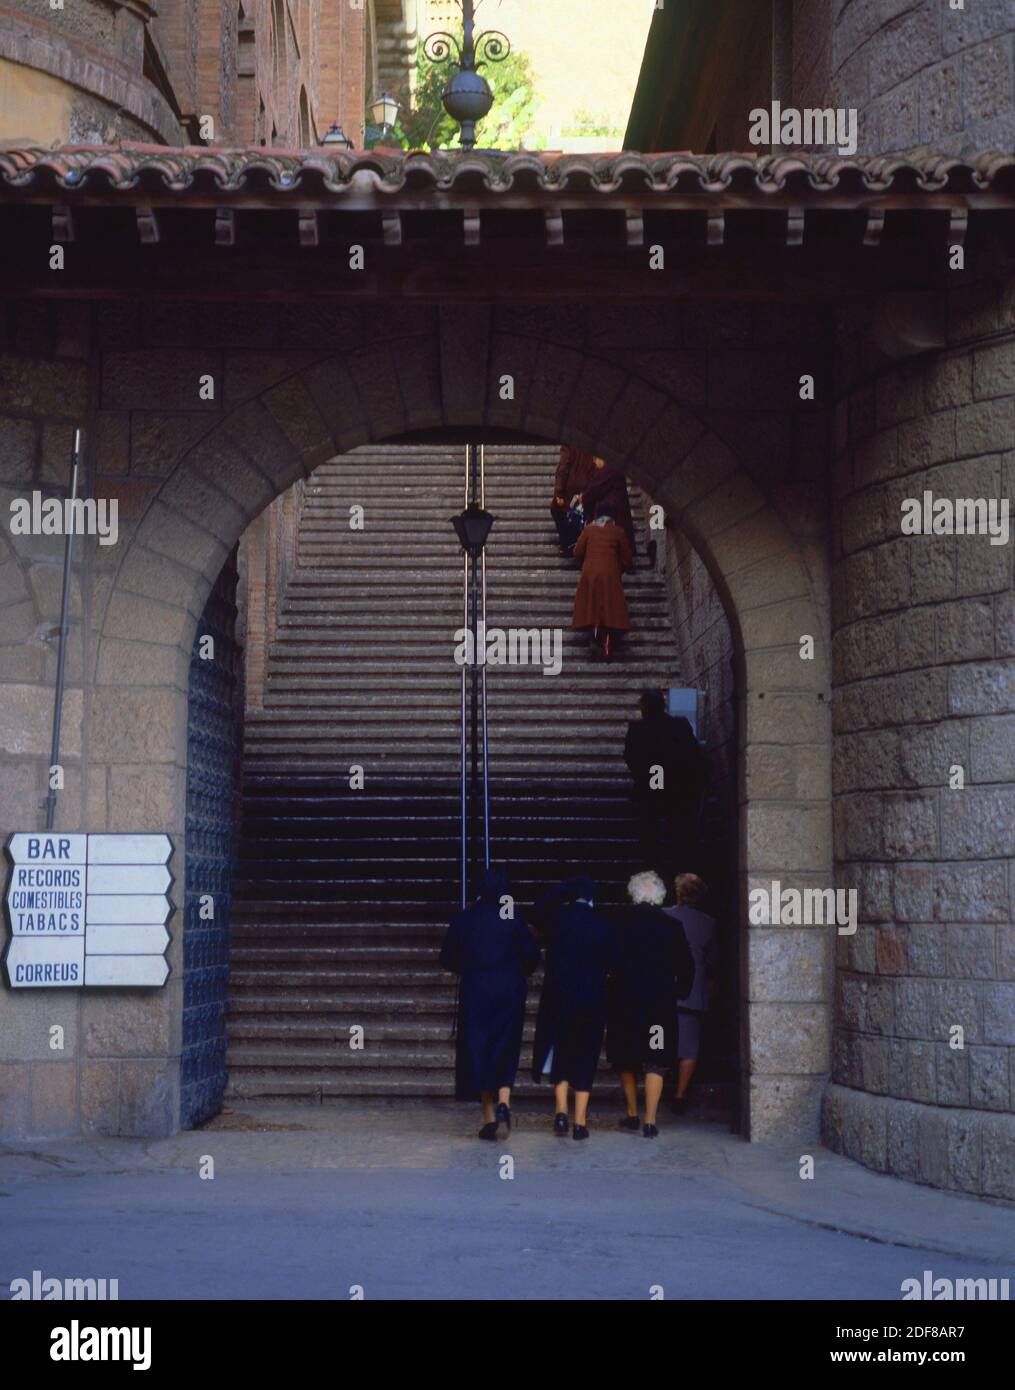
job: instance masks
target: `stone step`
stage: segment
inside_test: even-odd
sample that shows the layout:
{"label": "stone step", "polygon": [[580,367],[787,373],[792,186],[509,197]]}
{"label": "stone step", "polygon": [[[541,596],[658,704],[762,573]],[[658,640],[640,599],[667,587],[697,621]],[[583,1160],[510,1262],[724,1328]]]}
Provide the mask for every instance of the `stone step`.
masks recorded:
{"label": "stone step", "polygon": [[[448,519],[464,505],[464,448],[369,446],[321,467],[303,487],[297,554],[268,652],[263,709],[247,715],[242,786],[242,831],[233,910],[228,1062],[231,1098],[321,1104],[347,1096],[449,1096],[454,1088],[451,1022],[456,985],[436,959],[446,925],[459,903],[461,668],[454,664],[454,633],[461,627],[463,559]],[[516,899],[522,908],[574,867],[596,866],[602,904],[621,903],[636,843],[622,740],[642,687],[675,684],[679,664],[663,580],[642,558],[624,582],[635,628],[616,663],[598,665],[569,625],[580,568],[560,555],[548,510],[559,449],[518,445],[486,449],[486,504],[497,516],[487,553],[487,626],[561,629],[564,667],[552,680],[538,667],[488,667],[494,857],[511,865]],[[367,1049],[355,1054],[345,1045],[350,1020],[367,1026]],[[354,793],[347,784],[354,760],[367,766],[367,787]],[[533,1030],[540,972],[529,995],[525,1048]],[[366,530],[349,530],[349,506],[365,507]],[[549,1091],[528,1086],[545,1106]],[[644,504],[632,488],[635,515]]]}

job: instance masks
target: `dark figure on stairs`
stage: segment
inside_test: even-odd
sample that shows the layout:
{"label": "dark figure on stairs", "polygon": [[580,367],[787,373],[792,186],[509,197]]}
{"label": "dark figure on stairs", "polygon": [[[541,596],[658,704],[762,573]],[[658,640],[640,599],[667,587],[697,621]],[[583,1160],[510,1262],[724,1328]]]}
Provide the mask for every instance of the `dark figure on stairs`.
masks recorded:
{"label": "dark figure on stairs", "polygon": [[575,1093],[573,1140],[588,1139],[587,1110],[602,1047],[607,1011],[607,975],[616,967],[619,957],[614,927],[594,908],[595,884],[588,876],[579,876],[544,895],[532,909],[532,919],[541,933],[546,950],[545,973],[536,1027],[533,1057],[533,1079],[538,1083],[548,1076],[555,1089],[554,1133],[563,1137],[568,1131],[568,1085]]}
{"label": "dark figure on stairs", "polygon": [[500,1124],[511,1128],[510,1095],[518,1069],[529,975],[541,961],[539,947],[511,896],[509,880],[503,870],[487,869],[482,877],[477,903],[454,916],[440,951],[440,964],[461,978],[457,1017],[456,1100],[481,1102],[484,1122],[478,1137],[496,1141]]}
{"label": "dark figure on stairs", "polygon": [[553,501],[550,508],[557,530],[561,548],[566,554],[570,554],[582,530],[583,522],[581,509],[576,505],[584,488],[597,474],[597,464],[603,464],[594,455],[568,445],[562,445],[555,477]]}
{"label": "dark figure on stairs", "polygon": [[627,885],[631,906],[618,917],[620,963],[610,982],[607,1041],[607,1060],[619,1071],[627,1112],[619,1124],[623,1130],[638,1131],[637,1083],[640,1072],[644,1071],[645,1117],[643,1135],[649,1138],[657,1137],[656,1117],[666,1072],[678,1063],[678,1002],[688,994],[694,978],[694,961],[681,923],[662,911],[667,889],[659,876],[650,870],[635,875]]}
{"label": "dark figure on stairs", "polygon": [[692,865],[696,864],[700,809],[709,774],[708,760],[686,718],[669,716],[662,692],[648,689],[641,695],[641,718],[629,723],[623,755],[633,778],[632,796],[638,825],[640,856],[669,882],[677,864]]}
{"label": "dark figure on stairs", "polygon": [[638,553],[626,477],[621,470],[609,465],[602,459],[596,458],[592,480],[582,489],[581,500],[587,520],[603,514],[603,509],[607,508],[628,538],[632,557]]}

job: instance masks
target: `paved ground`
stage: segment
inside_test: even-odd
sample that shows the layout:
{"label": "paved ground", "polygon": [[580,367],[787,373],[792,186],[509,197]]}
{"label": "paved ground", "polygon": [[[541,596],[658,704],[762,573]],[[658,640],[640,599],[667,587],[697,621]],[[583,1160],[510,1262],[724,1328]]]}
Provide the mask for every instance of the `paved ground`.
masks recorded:
{"label": "paved ground", "polygon": [[[932,1270],[935,1276],[1015,1278],[1015,1208],[901,1184],[815,1148],[816,1177],[800,1181],[799,1152],[744,1144],[719,1125],[670,1120],[655,1142],[611,1130],[611,1115],[583,1146],[548,1133],[545,1116],[523,1116],[511,1138],[489,1146],[475,1140],[472,1109],[416,1103],[238,1111],[168,1141],[63,1141],[0,1147],[0,1291],[20,1275],[118,1278],[120,1298],[345,1298],[356,1284],[372,1299],[647,1299],[661,1285],[666,1298],[899,1299],[901,1280]],[[214,1158],[214,1180],[198,1176],[203,1156]],[[513,1160],[514,1176],[502,1177],[506,1156]]]}

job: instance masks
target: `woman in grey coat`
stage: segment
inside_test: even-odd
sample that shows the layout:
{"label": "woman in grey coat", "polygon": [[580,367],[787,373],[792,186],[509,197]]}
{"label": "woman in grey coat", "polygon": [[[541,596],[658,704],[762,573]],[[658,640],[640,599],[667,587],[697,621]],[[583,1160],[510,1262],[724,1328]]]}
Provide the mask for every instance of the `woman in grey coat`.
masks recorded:
{"label": "woman in grey coat", "polygon": [[665,910],[672,917],[681,921],[694,962],[694,977],[689,994],[678,1003],[677,1087],[672,1107],[677,1115],[685,1113],[687,1104],[686,1095],[695,1071],[700,1048],[701,1026],[714,989],[717,959],[717,924],[715,919],[700,909],[708,894],[707,884],[697,875],[686,873],[677,876],[674,883],[676,906]]}

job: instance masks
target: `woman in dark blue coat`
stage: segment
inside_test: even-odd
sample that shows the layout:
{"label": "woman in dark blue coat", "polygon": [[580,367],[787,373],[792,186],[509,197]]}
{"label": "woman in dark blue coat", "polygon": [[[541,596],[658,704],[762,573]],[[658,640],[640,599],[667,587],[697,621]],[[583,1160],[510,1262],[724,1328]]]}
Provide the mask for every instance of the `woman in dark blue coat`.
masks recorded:
{"label": "woman in dark blue coat", "polygon": [[655,872],[647,871],[634,876],[627,887],[632,905],[617,917],[621,963],[611,978],[607,1042],[608,1061],[619,1070],[628,1115],[620,1123],[622,1129],[638,1131],[637,1080],[643,1069],[645,1076],[645,1137],[657,1137],[656,1114],[666,1072],[678,1064],[678,1025],[677,1002],[688,994],[694,977],[694,961],[681,923],[661,910],[666,896],[665,884]]}
{"label": "woman in dark blue coat", "polygon": [[527,990],[527,978],[539,963],[540,951],[522,915],[515,908],[505,872],[488,868],[482,877],[477,904],[454,916],[440,952],[440,964],[461,977],[457,1018],[456,1100],[482,1102],[484,1122],[478,1137],[496,1141],[499,1124],[511,1126],[510,1095],[519,1063]]}
{"label": "woman in dark blue coat", "polygon": [[565,883],[548,893],[533,907],[532,916],[546,947],[546,966],[536,1029],[533,1057],[533,1079],[538,1083],[548,1074],[555,1088],[555,1134],[566,1135],[568,1128],[568,1087],[575,1089],[574,1140],[588,1139],[587,1109],[602,1046],[607,1014],[607,974],[617,965],[618,955],[614,928],[594,908],[595,884],[586,875]]}

